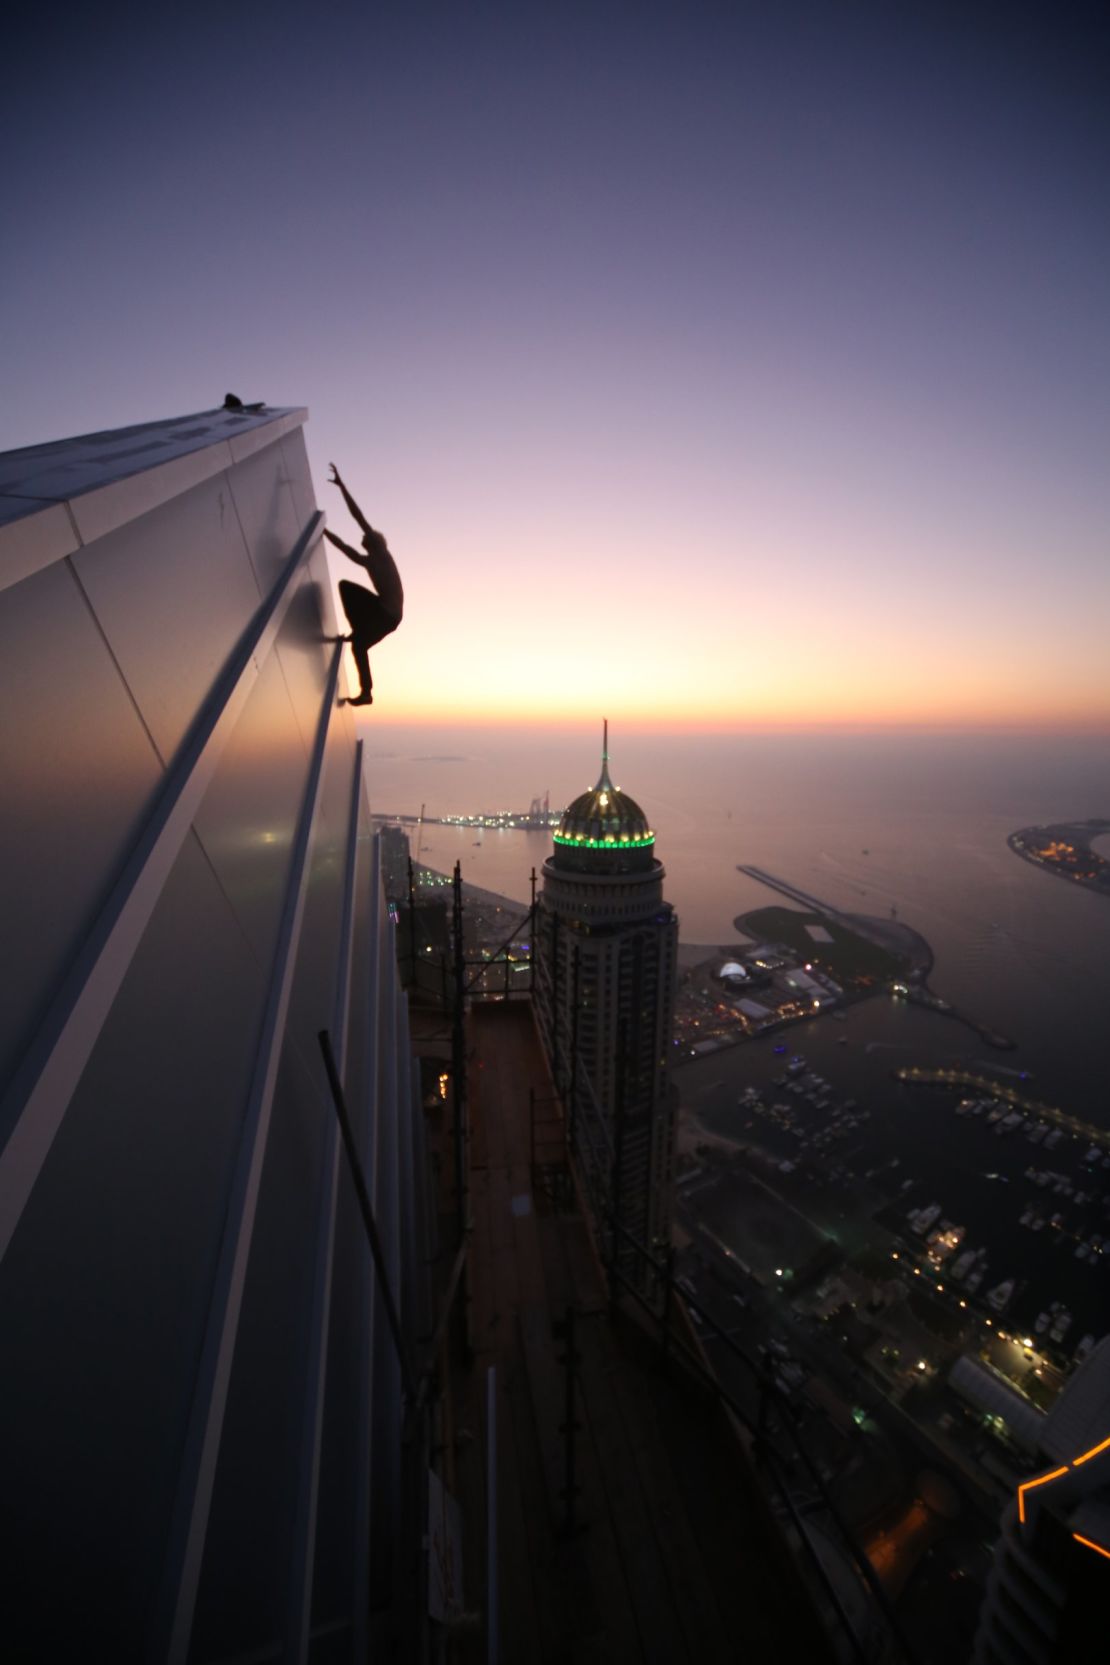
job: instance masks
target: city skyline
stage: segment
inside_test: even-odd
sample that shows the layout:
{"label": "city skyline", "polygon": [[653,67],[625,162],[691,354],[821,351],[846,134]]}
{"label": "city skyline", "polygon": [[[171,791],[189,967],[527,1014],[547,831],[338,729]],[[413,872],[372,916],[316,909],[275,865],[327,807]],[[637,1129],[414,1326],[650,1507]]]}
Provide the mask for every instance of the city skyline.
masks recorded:
{"label": "city skyline", "polygon": [[64,59],[42,23],[20,22],[21,79],[8,104],[15,244],[4,275],[8,400],[0,448],[212,408],[227,392],[311,409],[306,437],[318,496],[341,537],[352,527],[324,480],[332,458],[397,555],[408,596],[404,626],[376,651],[377,705],[361,727],[464,721],[592,722],[705,728],[892,724],[1105,727],[1110,721],[1101,621],[1110,602],[1107,385],[1106,26],[1095,16],[1010,11],[1004,21],[789,6],[759,17],[723,9],[578,7],[461,14],[438,5],[389,21],[282,5],[259,31],[249,13],[168,17],[125,7],[108,20],[74,18]]}

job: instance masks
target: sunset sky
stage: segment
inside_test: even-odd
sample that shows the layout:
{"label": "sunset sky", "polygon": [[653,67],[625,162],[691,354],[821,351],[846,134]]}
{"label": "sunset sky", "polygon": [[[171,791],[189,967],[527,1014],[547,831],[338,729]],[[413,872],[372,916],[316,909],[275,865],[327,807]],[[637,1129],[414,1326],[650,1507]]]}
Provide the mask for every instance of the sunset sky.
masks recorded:
{"label": "sunset sky", "polygon": [[392,720],[611,718],[707,726],[843,722],[1110,724],[1110,37],[1103,8],[749,4],[271,5],[112,8],[29,25],[9,56],[4,114],[6,248],[1,266],[4,448],[216,406],[226,392],[311,408],[307,437],[320,501],[341,535],[351,527],[324,479],[333,456],[396,552],[407,588],[404,626],[375,656],[376,715]]}

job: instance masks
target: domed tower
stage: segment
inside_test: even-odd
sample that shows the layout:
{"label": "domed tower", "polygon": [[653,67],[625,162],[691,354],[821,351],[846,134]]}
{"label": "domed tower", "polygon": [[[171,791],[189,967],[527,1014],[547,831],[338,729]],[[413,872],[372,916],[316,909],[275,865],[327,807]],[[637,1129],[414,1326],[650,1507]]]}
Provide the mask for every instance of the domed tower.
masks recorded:
{"label": "domed tower", "polygon": [[[556,1084],[568,1116],[573,1144],[597,1209],[605,1205],[644,1246],[659,1251],[669,1243],[674,1127],[668,1079],[676,969],[677,921],[661,890],[665,870],[654,854],[654,834],[640,805],[611,781],[605,723],[601,773],[596,785],[570,803],[554,835],[554,848],[544,867],[536,920],[534,1004]],[[643,1264],[621,1252],[629,1273]]]}

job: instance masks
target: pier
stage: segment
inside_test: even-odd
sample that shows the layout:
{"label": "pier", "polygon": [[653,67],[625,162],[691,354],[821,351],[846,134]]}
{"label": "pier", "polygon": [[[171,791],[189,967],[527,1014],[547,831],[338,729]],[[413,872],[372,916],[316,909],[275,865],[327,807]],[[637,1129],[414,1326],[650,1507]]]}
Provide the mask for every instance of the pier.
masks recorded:
{"label": "pier", "polygon": [[516,812],[508,810],[439,816],[408,813],[375,812],[372,818],[375,823],[405,826],[435,825],[477,829],[539,831],[549,831],[557,828],[564,812],[560,810],[552,810],[534,806],[528,810]]}
{"label": "pier", "polygon": [[843,919],[851,924],[858,934],[858,926],[853,917],[845,915],[841,911],[786,881],[771,875],[759,867],[743,864],[737,864],[738,871],[784,896],[801,904],[813,912]]}
{"label": "pier", "polygon": [[956,1069],[907,1066],[893,1070],[894,1078],[907,1083],[972,1088],[997,1100],[1003,1101],[1028,1114],[1050,1122],[1078,1136],[1087,1138],[1092,1145],[1110,1149],[1110,1132],[1069,1114],[1061,1109],[1028,1098],[1013,1088],[973,1072]]}
{"label": "pier", "polygon": [[[999,1050],[1014,1050],[1016,1042],[981,1024],[974,1018],[943,1000],[929,987],[928,979],[933,967],[933,949],[924,937],[892,915],[890,920],[843,911],[826,903],[796,886],[753,865],[737,864],[738,871],[812,912],[837,922],[843,929],[901,959],[907,966],[904,983],[891,982],[891,990],[899,997],[961,1023],[986,1044]],[[814,958],[820,958],[821,948],[815,945],[811,951]],[[737,928],[742,929],[741,920],[736,920]]]}

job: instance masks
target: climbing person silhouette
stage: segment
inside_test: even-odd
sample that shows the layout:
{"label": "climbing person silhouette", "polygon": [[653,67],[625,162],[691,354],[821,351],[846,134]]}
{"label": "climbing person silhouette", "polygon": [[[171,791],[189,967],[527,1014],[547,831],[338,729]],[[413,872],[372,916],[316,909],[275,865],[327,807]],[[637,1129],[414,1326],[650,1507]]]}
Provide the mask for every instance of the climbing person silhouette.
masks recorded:
{"label": "climbing person silhouette", "polygon": [[350,641],[360,681],[360,692],[347,702],[354,706],[373,703],[372,683],[368,649],[399,627],[403,613],[403,589],[397,567],[382,534],[369,525],[332,462],[330,482],[340,489],[350,513],[363,530],[362,542],[365,553],[361,554],[329,530],[325,530],[326,538],[356,564],[364,567],[376,588],[376,593],[355,582],[344,580],[339,585],[340,598],[351,628]]}

